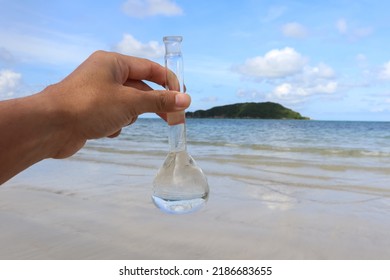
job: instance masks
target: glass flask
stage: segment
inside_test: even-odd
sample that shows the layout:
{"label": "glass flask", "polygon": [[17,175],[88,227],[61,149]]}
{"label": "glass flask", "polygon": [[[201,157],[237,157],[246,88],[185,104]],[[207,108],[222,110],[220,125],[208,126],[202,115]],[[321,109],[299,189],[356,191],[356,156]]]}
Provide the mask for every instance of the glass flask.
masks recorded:
{"label": "glass flask", "polygon": [[[166,213],[175,214],[181,214],[193,212],[203,207],[208,199],[209,189],[207,179],[192,157],[188,154],[186,144],[186,135],[185,114],[183,110],[179,112],[171,113],[167,114],[169,148],[169,152],[163,164],[160,168],[153,182],[153,192],[152,199],[155,205],[161,210]],[[182,36],[167,36],[163,38],[165,46],[166,89],[182,92],[185,92],[183,73],[183,60],[181,50]]]}

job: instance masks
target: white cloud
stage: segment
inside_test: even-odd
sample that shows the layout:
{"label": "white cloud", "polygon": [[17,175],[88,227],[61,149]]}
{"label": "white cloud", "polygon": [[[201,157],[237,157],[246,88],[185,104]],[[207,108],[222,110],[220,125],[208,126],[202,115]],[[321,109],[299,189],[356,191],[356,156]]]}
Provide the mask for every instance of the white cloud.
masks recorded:
{"label": "white cloud", "polygon": [[282,27],[282,33],[287,37],[295,38],[300,39],[307,37],[308,33],[307,28],[301,24],[300,24],[296,22],[292,22],[290,23],[284,24]]}
{"label": "white cloud", "polygon": [[[45,29],[34,29],[25,29],[6,31],[0,29],[0,40],[3,48],[2,55],[9,59],[13,59],[25,63],[37,63],[52,64],[58,67],[65,65],[73,67],[77,65],[87,58],[87,56],[97,49],[102,48],[100,43],[86,36],[68,34]],[[12,50],[12,56],[10,56],[10,50]],[[8,50],[8,54],[4,51]]]}
{"label": "white cloud", "polygon": [[2,69],[4,70],[0,70],[0,99],[5,99],[13,96],[19,88],[20,87],[21,79],[21,74],[7,69]]}
{"label": "white cloud", "polygon": [[346,19],[342,18],[341,17],[338,21],[337,19],[335,26],[339,33],[347,38],[348,40],[353,41],[366,37],[372,34],[373,32],[373,28],[371,27],[358,27],[355,25],[350,26],[350,24],[348,24]]}
{"label": "white cloud", "polygon": [[367,60],[367,58],[365,54],[360,53],[356,55],[356,58],[357,62],[366,62]]}
{"label": "white cloud", "polygon": [[129,16],[139,18],[141,18],[158,15],[171,16],[183,15],[183,10],[177,4],[170,0],[127,0],[123,5],[123,11]]}
{"label": "white cloud", "polygon": [[379,74],[379,78],[383,80],[390,80],[390,61],[388,61],[388,62],[384,64],[381,68],[381,70]]}
{"label": "white cloud", "polygon": [[301,73],[295,76],[294,79],[291,79],[275,87],[267,96],[267,98],[292,103],[298,103],[307,99],[308,97],[316,95],[327,95],[335,93],[338,89],[339,85],[336,79],[334,70],[329,66],[323,63],[321,63],[316,66],[311,66],[307,65],[303,68]]}
{"label": "white cloud", "polygon": [[209,96],[207,97],[201,98],[200,101],[203,102],[208,103],[212,103],[217,101],[220,99],[216,96]]}
{"label": "white cloud", "polygon": [[269,93],[266,95],[267,99],[276,101],[280,101],[286,103],[299,103],[305,101],[309,97],[315,95],[327,94],[331,94],[337,91],[338,87],[338,81],[324,81],[320,83],[313,83],[309,84],[301,83],[284,83],[277,86]]}
{"label": "white cloud", "polygon": [[5,48],[4,47],[0,47],[0,62],[6,62],[6,63],[10,62],[14,60],[13,56],[10,51],[9,51]]}
{"label": "white cloud", "polygon": [[294,104],[301,103],[313,96],[324,95],[330,95],[335,93],[339,89],[339,85],[337,81],[333,79],[329,80],[317,80],[309,82],[304,82],[305,78],[301,77],[302,78],[298,80],[286,81],[281,83],[266,91],[262,90],[250,89],[239,89],[236,94],[237,97],[248,100],[263,101],[270,101],[279,102],[285,104]]}
{"label": "white cloud", "polygon": [[271,95],[273,95],[278,98],[282,98],[282,99],[286,98],[291,94],[293,87],[290,83],[284,83],[282,84],[277,86],[273,91]]}
{"label": "white cloud", "polygon": [[245,89],[241,88],[236,92],[236,96],[240,98],[248,99],[253,100],[263,100],[265,93],[255,89]]}
{"label": "white cloud", "polygon": [[147,43],[143,43],[139,41],[129,34],[124,34],[122,39],[115,47],[115,51],[125,54],[135,56],[149,58],[158,58],[164,56],[164,46],[156,41],[151,41]]}
{"label": "white cloud", "polygon": [[318,65],[313,67],[309,66],[305,66],[303,69],[303,78],[304,76],[306,80],[312,80],[310,81],[321,79],[330,79],[334,77],[335,73],[333,69],[329,66],[323,63],[319,63]]}
{"label": "white cloud", "polygon": [[259,78],[281,78],[293,75],[300,72],[305,64],[306,63],[306,59],[292,48],[287,47],[283,49],[275,49],[268,52],[263,56],[259,56],[252,58],[246,60],[245,63],[236,67],[236,71],[244,75]]}
{"label": "white cloud", "polygon": [[270,22],[275,20],[279,18],[286,12],[287,8],[286,6],[271,6],[267,11],[267,13],[262,19],[263,22]]}
{"label": "white cloud", "polygon": [[343,18],[342,18],[336,21],[336,28],[340,34],[346,34],[348,30],[348,26],[346,20]]}
{"label": "white cloud", "polygon": [[299,103],[304,101],[314,95],[329,95],[335,93],[339,88],[339,83],[337,82],[336,75],[333,68],[323,63],[320,63],[314,66],[309,65],[307,59],[290,47],[280,50],[273,50],[260,57],[249,59],[242,65],[236,68],[241,75],[254,77],[256,81],[261,81],[262,91],[241,89],[236,93],[237,97],[254,100],[263,99],[279,102],[288,103]]}
{"label": "white cloud", "polygon": [[373,32],[373,28],[369,27],[362,27],[360,28],[356,28],[353,33],[353,35],[357,38],[361,38],[366,37],[372,34]]}

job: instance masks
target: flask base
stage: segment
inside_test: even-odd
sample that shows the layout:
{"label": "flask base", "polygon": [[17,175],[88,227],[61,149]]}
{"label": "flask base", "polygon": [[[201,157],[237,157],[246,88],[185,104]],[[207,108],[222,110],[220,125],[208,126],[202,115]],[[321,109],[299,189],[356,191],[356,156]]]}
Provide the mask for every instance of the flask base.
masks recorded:
{"label": "flask base", "polygon": [[191,199],[175,200],[170,200],[155,196],[152,196],[152,199],[155,205],[162,211],[169,214],[185,214],[194,212],[198,210],[203,207],[206,203],[207,201],[207,197],[203,198],[203,197]]}

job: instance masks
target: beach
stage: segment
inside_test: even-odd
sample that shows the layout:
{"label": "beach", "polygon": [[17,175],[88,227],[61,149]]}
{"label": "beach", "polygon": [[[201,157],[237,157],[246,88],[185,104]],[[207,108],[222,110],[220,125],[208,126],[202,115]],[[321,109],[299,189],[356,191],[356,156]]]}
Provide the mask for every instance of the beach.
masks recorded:
{"label": "beach", "polygon": [[[122,135],[116,139],[92,140],[75,155],[65,160],[45,160],[18,175],[0,187],[0,259],[243,259],[390,259],[390,186],[390,161],[386,144],[389,136],[383,128],[389,124],[373,124],[371,130],[366,129],[368,124],[344,124],[334,130],[326,127],[337,124],[316,124],[310,121],[241,123],[225,121],[191,120],[187,123],[189,151],[208,178],[210,194],[206,207],[195,213],[183,215],[171,215],[160,212],[151,201],[152,181],[167,152],[166,132],[162,121],[142,119],[123,131]],[[321,125],[322,136],[313,130],[313,125]],[[353,133],[360,133],[361,138],[353,137]],[[273,126],[276,130],[267,134]],[[352,140],[343,142],[342,137]],[[256,126],[258,131],[249,131]]]}

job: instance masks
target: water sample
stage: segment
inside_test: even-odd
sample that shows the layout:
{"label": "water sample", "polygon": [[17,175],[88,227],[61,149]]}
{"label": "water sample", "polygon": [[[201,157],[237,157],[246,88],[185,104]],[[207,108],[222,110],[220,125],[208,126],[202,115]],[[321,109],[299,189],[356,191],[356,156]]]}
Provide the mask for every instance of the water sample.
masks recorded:
{"label": "water sample", "polygon": [[[163,164],[160,168],[153,182],[153,192],[152,199],[156,206],[164,212],[172,214],[181,214],[194,212],[204,206],[208,198],[209,190],[207,179],[201,169],[196,163],[194,159],[188,154],[186,144],[186,135],[185,114],[183,110],[182,112],[168,113],[167,118],[169,133],[168,137],[169,141],[169,152]],[[183,61],[181,49],[182,36],[167,36],[163,38],[165,46],[166,86],[167,89],[181,92],[185,92],[183,74]]]}

